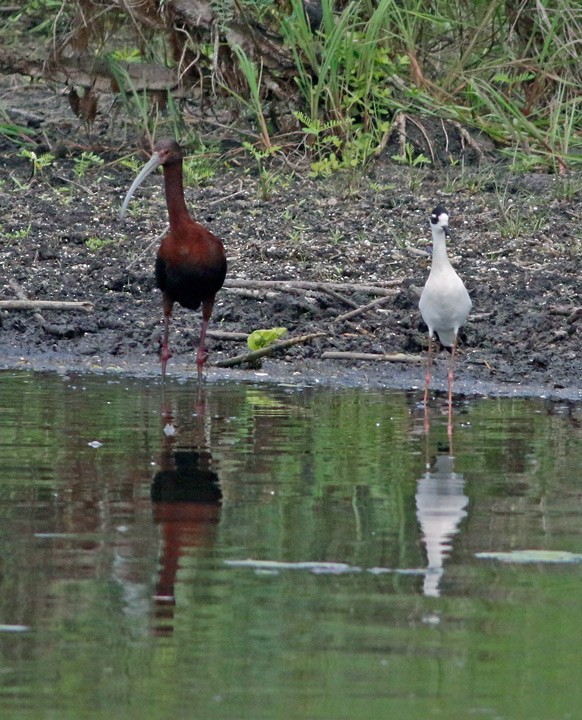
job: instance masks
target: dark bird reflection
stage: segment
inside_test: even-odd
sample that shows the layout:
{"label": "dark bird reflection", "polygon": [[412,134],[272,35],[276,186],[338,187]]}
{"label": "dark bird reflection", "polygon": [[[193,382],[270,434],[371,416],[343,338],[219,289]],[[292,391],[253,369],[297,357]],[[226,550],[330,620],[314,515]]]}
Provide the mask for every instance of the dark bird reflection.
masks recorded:
{"label": "dark bird reflection", "polygon": [[424,579],[423,592],[425,596],[440,597],[440,583],[444,573],[444,562],[451,550],[453,536],[457,533],[460,523],[467,514],[465,508],[470,500],[464,493],[464,476],[454,472],[454,457],[449,454],[440,454],[424,475],[419,479],[416,494],[417,515],[426,549],[428,564]]}
{"label": "dark bird reflection", "polygon": [[218,475],[212,468],[212,456],[210,450],[204,447],[175,447],[177,432],[170,418],[166,414],[163,447],[160,462],[160,469],[153,478],[151,489],[154,520],[160,525],[163,545],[160,560],[160,568],[154,600],[155,604],[155,625],[154,630],[156,634],[170,634],[173,629],[176,578],[182,557],[194,548],[211,548],[214,544],[221,511],[222,493]]}

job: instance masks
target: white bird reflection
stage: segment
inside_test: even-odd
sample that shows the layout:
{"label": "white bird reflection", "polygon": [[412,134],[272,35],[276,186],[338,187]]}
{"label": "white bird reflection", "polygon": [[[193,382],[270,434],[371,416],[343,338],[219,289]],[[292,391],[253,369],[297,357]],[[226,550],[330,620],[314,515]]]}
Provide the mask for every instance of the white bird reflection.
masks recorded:
{"label": "white bird reflection", "polygon": [[467,514],[465,508],[469,499],[464,493],[464,476],[454,472],[454,456],[442,454],[437,456],[432,468],[419,479],[416,495],[417,516],[422,532],[427,554],[428,563],[423,586],[424,596],[440,597],[440,584],[444,571],[443,564],[451,549],[451,539],[457,532],[460,523]]}

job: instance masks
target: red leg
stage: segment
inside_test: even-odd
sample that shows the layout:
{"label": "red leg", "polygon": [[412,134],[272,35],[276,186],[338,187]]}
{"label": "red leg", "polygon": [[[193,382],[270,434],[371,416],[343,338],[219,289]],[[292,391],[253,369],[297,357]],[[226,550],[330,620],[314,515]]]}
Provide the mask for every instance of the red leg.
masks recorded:
{"label": "red leg", "polygon": [[202,379],[202,369],[206,359],[205,345],[205,341],[207,326],[211,316],[213,308],[214,300],[210,301],[204,301],[202,304],[202,323],[200,333],[197,355],[196,361],[198,373],[198,382],[201,383]]}
{"label": "red leg", "polygon": [[432,336],[429,335],[428,355],[427,362],[427,369],[425,379],[424,402],[426,407],[428,400],[428,393],[429,385],[431,380],[432,364],[433,358],[432,347],[433,343]]}
{"label": "red leg", "polygon": [[449,438],[452,434],[452,392],[454,377],[454,368],[456,345],[457,339],[456,336],[451,349],[451,353],[448,376],[448,432]]}
{"label": "red leg", "polygon": [[161,357],[162,369],[162,381],[165,381],[166,369],[167,361],[173,356],[169,351],[168,343],[169,331],[169,323],[173,305],[173,301],[169,298],[167,294],[163,292],[163,311],[164,315],[163,320],[163,332]]}
{"label": "red leg", "polygon": [[427,369],[425,379],[424,402],[425,424],[425,430],[428,431],[430,425],[428,413],[428,392],[431,379],[432,363],[433,359],[433,355],[432,351],[433,343],[432,335],[429,334],[429,339],[427,363]]}

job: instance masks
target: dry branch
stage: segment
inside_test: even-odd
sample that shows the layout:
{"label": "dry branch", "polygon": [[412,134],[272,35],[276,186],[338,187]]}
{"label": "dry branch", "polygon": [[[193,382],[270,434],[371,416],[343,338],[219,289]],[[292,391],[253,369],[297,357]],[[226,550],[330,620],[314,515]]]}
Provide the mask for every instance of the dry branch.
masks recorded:
{"label": "dry branch", "polygon": [[387,303],[388,301],[392,299],[392,295],[385,295],[363,306],[358,307],[351,311],[338,316],[334,320],[334,322],[341,322],[350,319],[369,310],[375,309],[380,306]]}
{"label": "dry branch", "polygon": [[403,353],[385,354],[362,353],[354,352],[327,351],[321,355],[321,359],[326,359],[371,361],[392,362],[415,363],[421,363],[425,360],[420,356],[411,355]]}
{"label": "dry branch", "polygon": [[578,307],[566,305],[562,306],[550,306],[549,311],[551,314],[567,316],[567,323],[572,324],[578,319],[582,316],[582,307],[578,306]]}
{"label": "dry branch", "polygon": [[[24,289],[11,277],[7,283],[17,297],[19,301],[3,301],[10,303],[19,305],[22,307],[12,309],[29,309],[33,311],[33,318],[46,333],[59,337],[66,337],[78,332],[77,328],[71,326],[67,327],[62,327],[48,322],[39,311],[39,307],[50,307],[50,309],[55,309],[54,304],[67,305],[76,305],[76,310],[82,310],[86,312],[92,312],[93,306],[89,303],[79,303],[55,301],[30,301],[26,296]],[[86,309],[89,305],[91,309]],[[66,309],[70,310],[72,308],[68,307]]]}
{"label": "dry branch", "polygon": [[243,354],[213,363],[218,367],[229,367],[255,361],[266,356],[288,348],[294,345],[304,343],[326,335],[322,332],[318,332],[289,339],[288,340],[273,344],[259,350]]}
{"label": "dry branch", "polygon": [[322,292],[329,295],[343,304],[347,305],[353,308],[358,308],[358,304],[349,298],[348,298],[329,287],[327,287],[323,284],[320,284],[318,289]]}
{"label": "dry branch", "polygon": [[267,280],[263,281],[257,280],[231,279],[227,279],[224,284],[224,288],[238,288],[273,289],[286,290],[290,288],[317,291],[321,291],[325,288],[337,291],[360,292],[379,295],[390,295],[394,292],[393,287],[402,284],[402,278],[386,281],[382,286],[374,285],[367,285],[355,283],[342,283],[302,281]]}
{"label": "dry branch", "polygon": [[53,301],[23,300],[0,300],[0,309],[9,310],[37,310],[44,309],[62,311],[81,311],[89,313],[94,311],[94,305],[87,301],[78,302],[68,301]]}

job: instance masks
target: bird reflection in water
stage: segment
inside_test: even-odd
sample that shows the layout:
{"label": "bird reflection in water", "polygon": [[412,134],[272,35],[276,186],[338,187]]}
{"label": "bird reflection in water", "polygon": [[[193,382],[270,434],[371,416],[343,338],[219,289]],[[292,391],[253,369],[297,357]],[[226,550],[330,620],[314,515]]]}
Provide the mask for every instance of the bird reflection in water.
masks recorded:
{"label": "bird reflection in water", "polygon": [[417,517],[425,544],[428,563],[423,584],[423,592],[424,596],[439,597],[441,593],[440,585],[444,572],[444,562],[450,553],[453,536],[457,533],[461,522],[468,514],[465,509],[470,499],[464,494],[464,475],[454,472],[454,456],[448,454],[438,454],[431,467],[427,462],[427,472],[419,479],[416,494]]}
{"label": "bird reflection in water", "polygon": [[216,531],[220,518],[222,495],[218,474],[212,470],[212,454],[204,445],[192,447],[176,447],[177,432],[170,415],[165,414],[164,438],[159,470],[153,478],[151,489],[154,521],[161,526],[162,547],[159,574],[154,598],[155,610],[154,632],[158,635],[171,634],[173,630],[176,578],[183,556],[192,552],[193,548],[206,549],[214,546]]}

